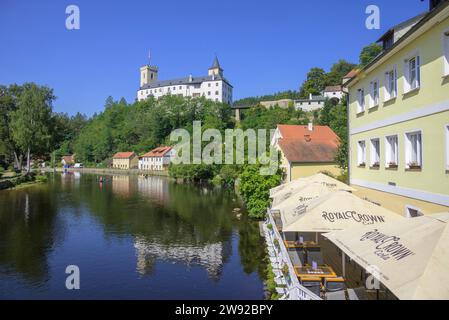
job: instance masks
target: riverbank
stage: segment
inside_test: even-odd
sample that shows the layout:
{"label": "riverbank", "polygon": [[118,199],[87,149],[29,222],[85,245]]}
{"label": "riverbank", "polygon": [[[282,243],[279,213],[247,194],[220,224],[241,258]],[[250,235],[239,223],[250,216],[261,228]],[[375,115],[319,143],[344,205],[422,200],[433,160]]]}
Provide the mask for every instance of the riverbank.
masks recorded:
{"label": "riverbank", "polygon": [[41,168],[37,170],[44,172],[73,172],[88,173],[101,174],[124,175],[141,175],[160,176],[169,177],[168,171],[152,171],[148,170],[130,169],[123,169],[101,168],[66,168],[68,169],[60,168]]}
{"label": "riverbank", "polygon": [[32,172],[27,174],[15,174],[7,176],[0,179],[0,190],[15,189],[27,187],[46,182],[47,180],[46,176],[42,176]]}

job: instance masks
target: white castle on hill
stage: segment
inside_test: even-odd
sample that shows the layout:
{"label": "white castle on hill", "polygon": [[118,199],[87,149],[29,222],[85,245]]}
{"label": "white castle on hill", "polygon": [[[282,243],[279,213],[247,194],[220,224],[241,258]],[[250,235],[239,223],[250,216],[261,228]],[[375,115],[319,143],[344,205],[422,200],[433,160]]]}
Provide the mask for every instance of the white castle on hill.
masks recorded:
{"label": "white castle on hill", "polygon": [[187,77],[171,80],[158,81],[158,68],[154,66],[146,65],[140,68],[140,88],[137,93],[137,98],[139,101],[144,100],[151,96],[157,99],[165,95],[178,95],[186,97],[199,97],[203,96],[208,99],[214,101],[226,103],[232,105],[232,94],[233,86],[223,77],[223,70],[220,65],[217,57],[215,57],[212,67],[208,68],[208,76],[193,77],[191,74]]}

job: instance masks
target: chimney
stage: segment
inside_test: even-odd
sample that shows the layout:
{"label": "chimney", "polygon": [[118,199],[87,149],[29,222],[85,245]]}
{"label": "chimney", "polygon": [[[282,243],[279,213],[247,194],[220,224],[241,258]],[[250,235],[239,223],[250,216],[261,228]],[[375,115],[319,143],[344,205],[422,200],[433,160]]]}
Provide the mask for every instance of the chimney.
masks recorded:
{"label": "chimney", "polygon": [[193,80],[193,78],[191,74],[189,76],[189,82],[192,82]]}
{"label": "chimney", "polygon": [[313,124],[311,121],[308,125],[308,129],[309,131],[313,131]]}

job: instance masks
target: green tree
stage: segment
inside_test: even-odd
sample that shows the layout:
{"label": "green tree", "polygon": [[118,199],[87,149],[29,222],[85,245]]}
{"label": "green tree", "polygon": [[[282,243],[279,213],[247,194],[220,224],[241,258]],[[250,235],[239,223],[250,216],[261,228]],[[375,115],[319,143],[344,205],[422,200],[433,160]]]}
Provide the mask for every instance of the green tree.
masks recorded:
{"label": "green tree", "polygon": [[[27,163],[27,171],[30,172],[30,163],[31,151],[37,154],[41,154],[49,150],[51,139],[51,127],[52,103],[55,98],[53,94],[53,90],[47,87],[31,83],[23,85],[23,91],[18,100],[18,108],[11,113],[11,120],[10,124],[12,140],[13,140],[21,154],[26,153]],[[18,168],[21,169],[21,163],[17,163]],[[16,150],[16,161],[18,159]]]}
{"label": "green tree", "polygon": [[327,85],[332,86],[337,85],[341,85],[342,83],[342,78],[348,73],[352,70],[357,67],[355,64],[348,62],[344,59],[340,59],[339,61],[332,66],[330,71],[327,75]]}
{"label": "green tree", "polygon": [[374,43],[364,47],[361,52],[359,58],[360,67],[364,67],[367,65],[376,57],[381,53],[383,49],[381,45],[376,43]]}
{"label": "green tree", "polygon": [[328,82],[327,75],[325,71],[322,68],[314,67],[307,74],[306,79],[302,85],[300,89],[300,96],[305,99],[309,97],[309,94],[318,95],[323,91],[325,87]]}

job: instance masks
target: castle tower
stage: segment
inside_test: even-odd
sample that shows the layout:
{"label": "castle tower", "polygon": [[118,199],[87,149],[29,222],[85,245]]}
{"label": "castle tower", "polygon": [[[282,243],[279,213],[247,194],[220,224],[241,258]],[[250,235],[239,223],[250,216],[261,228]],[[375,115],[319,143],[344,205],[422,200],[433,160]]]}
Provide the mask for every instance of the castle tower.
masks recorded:
{"label": "castle tower", "polygon": [[210,76],[215,75],[213,76],[221,75],[219,76],[223,77],[223,69],[221,68],[217,57],[215,57],[212,67],[211,66],[208,70],[208,75]]}
{"label": "castle tower", "polygon": [[154,66],[146,65],[140,68],[140,87],[142,87],[150,83],[157,81],[158,73],[158,68]]}

